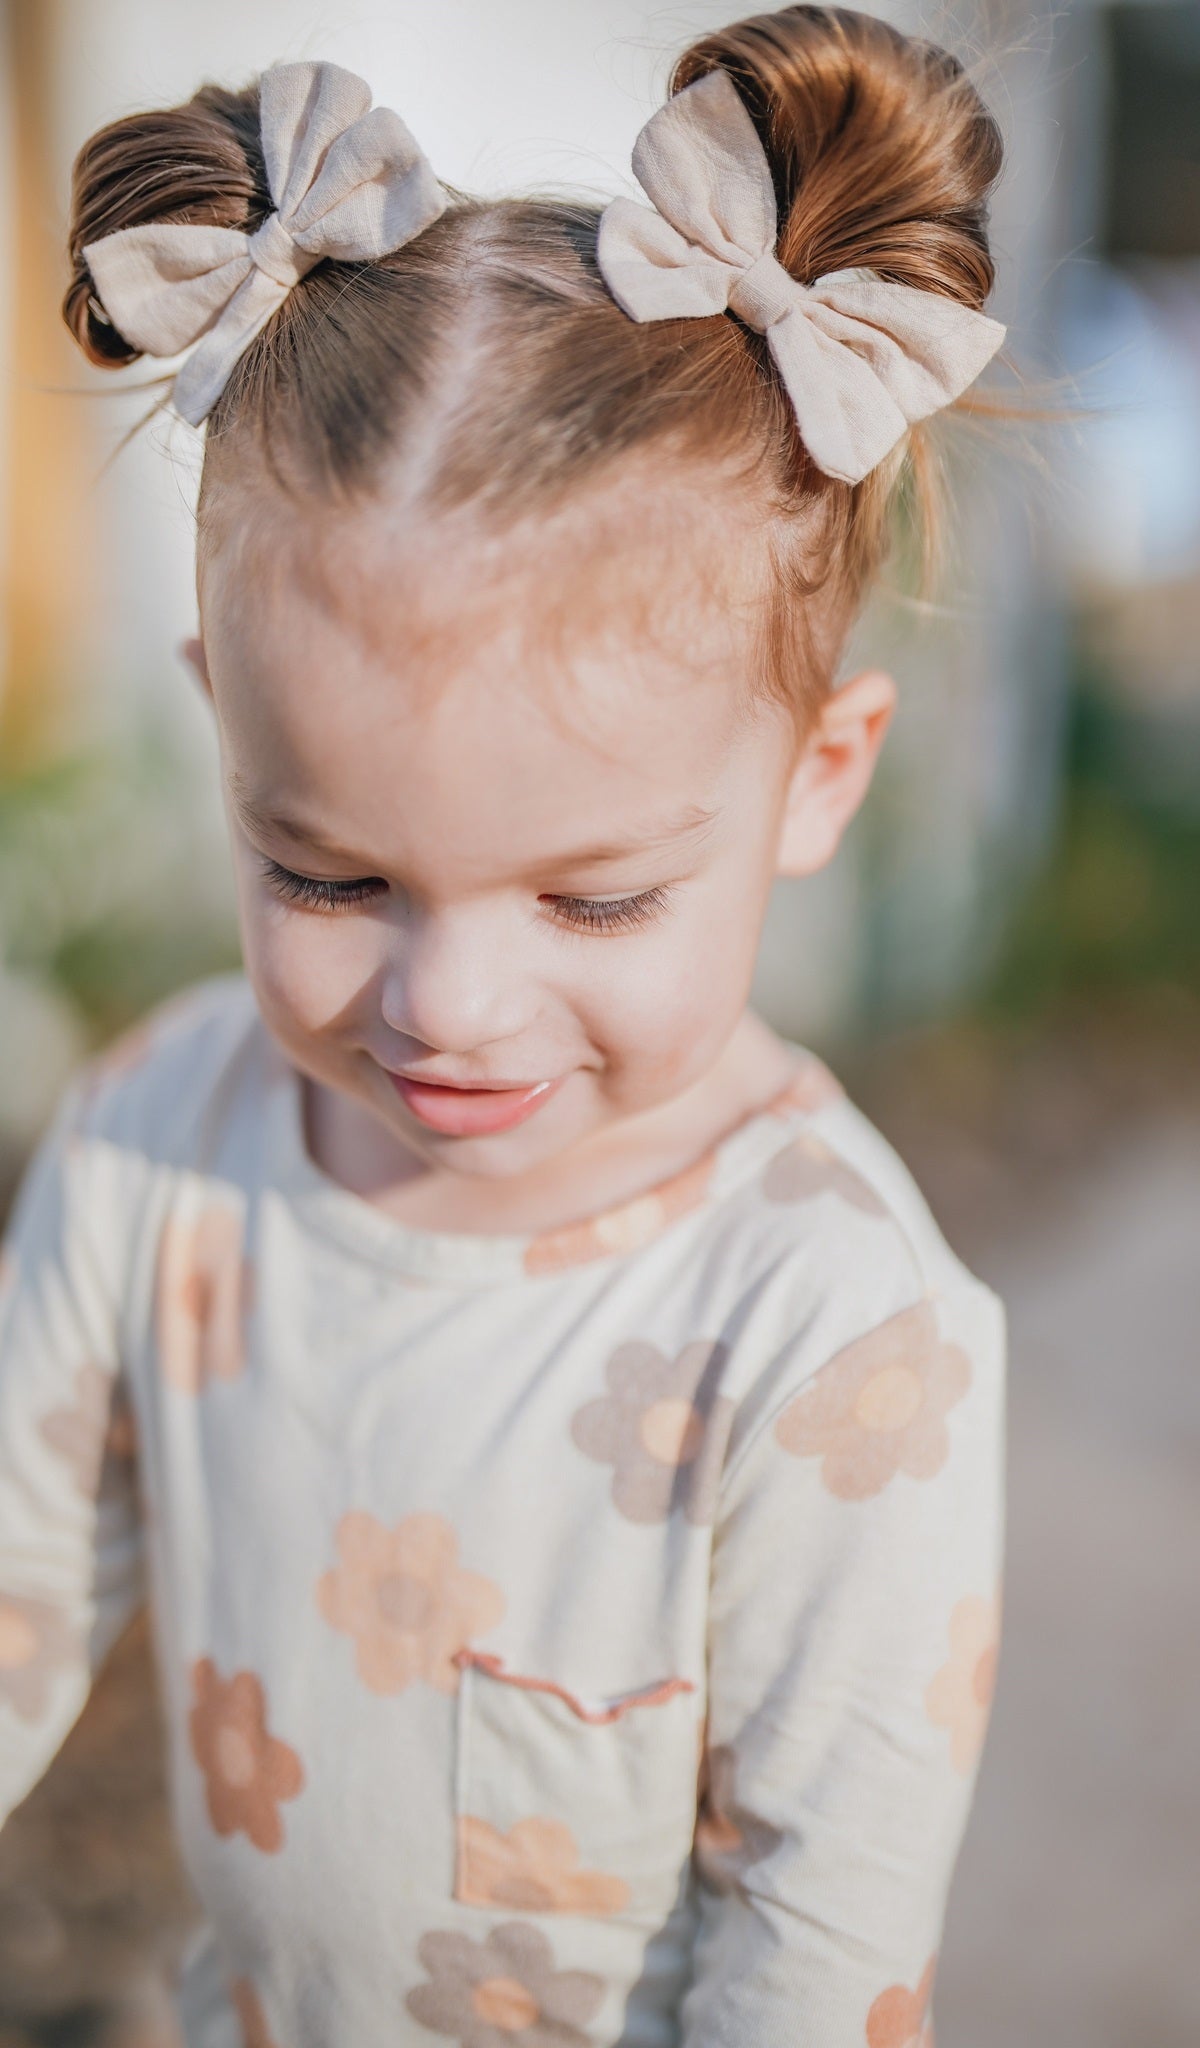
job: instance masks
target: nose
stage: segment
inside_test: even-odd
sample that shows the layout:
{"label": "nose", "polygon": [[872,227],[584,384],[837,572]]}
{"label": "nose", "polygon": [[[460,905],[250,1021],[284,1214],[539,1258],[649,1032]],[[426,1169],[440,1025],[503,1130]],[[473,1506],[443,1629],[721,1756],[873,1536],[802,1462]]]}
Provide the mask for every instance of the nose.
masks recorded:
{"label": "nose", "polygon": [[466,1054],[492,1043],[518,1037],[531,1021],[536,1005],[536,990],[525,966],[520,945],[491,906],[456,906],[410,914],[385,965],[381,997],[382,1014],[390,1029],[435,1050]]}

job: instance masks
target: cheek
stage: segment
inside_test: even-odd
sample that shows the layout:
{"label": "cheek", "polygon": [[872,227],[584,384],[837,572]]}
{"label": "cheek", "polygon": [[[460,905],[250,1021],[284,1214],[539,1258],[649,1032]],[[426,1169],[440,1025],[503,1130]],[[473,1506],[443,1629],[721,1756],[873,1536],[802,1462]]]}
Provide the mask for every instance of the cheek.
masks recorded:
{"label": "cheek", "polygon": [[614,942],[606,959],[604,941],[595,941],[601,957],[589,975],[588,1034],[605,1049],[611,1061],[652,1081],[675,1080],[701,1068],[706,1057],[718,1049],[744,1008],[749,993],[769,881],[755,887],[742,874],[720,887],[700,891],[683,912],[640,936]]}
{"label": "cheek", "polygon": [[294,909],[252,889],[243,898],[241,922],[244,964],[265,1019],[290,1035],[320,1036],[345,1027],[367,1002],[378,977],[380,946],[370,920],[350,915],[310,913]]}

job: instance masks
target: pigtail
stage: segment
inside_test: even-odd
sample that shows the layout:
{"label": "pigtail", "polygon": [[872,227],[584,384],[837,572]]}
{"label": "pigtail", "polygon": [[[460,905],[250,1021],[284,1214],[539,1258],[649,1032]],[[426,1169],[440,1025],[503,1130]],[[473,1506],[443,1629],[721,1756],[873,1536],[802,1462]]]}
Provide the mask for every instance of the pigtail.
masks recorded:
{"label": "pigtail", "polygon": [[[776,257],[794,278],[806,285],[831,272],[862,268],[892,282],[954,298],[974,311],[982,310],[996,279],[988,235],[990,198],[1004,161],[1001,130],[959,60],[941,46],[903,34],[875,16],[838,7],[795,5],[729,25],[696,41],[675,64],[669,86],[674,94],[717,68],[726,71],[751,116],[771,169],[779,220]],[[821,477],[796,437],[791,462],[798,500],[810,509],[802,560],[785,548],[778,567],[781,586],[795,604],[826,580],[857,593],[878,571],[900,523],[913,531],[920,595],[932,591],[943,546],[943,470],[935,433],[923,422],[911,428],[890,456],[853,488]],[[752,337],[765,376],[772,376],[767,350]],[[834,639],[843,632],[848,611],[836,615]],[[956,403],[966,413],[971,397]]]}
{"label": "pigtail", "polygon": [[995,282],[987,232],[989,196],[1001,169],[1003,146],[998,126],[956,57],[939,46],[904,36],[881,19],[839,8],[797,5],[741,22],[696,41],[676,64],[670,85],[675,93],[716,68],[728,72],[755,124],[775,181],[779,223],[777,259],[802,284],[843,268],[868,268],[889,280],[950,296],[979,311]]}
{"label": "pigtail", "polygon": [[272,204],[260,140],[257,85],[236,92],[206,84],[189,102],[173,108],[136,113],[106,126],[86,142],[74,162],[68,252],[73,273],[63,301],[63,318],[88,360],[103,368],[118,368],[139,360],[141,352],[128,343],[101,303],[83,253],[86,246],[121,230],[153,221],[214,225],[251,231],[269,214]]}

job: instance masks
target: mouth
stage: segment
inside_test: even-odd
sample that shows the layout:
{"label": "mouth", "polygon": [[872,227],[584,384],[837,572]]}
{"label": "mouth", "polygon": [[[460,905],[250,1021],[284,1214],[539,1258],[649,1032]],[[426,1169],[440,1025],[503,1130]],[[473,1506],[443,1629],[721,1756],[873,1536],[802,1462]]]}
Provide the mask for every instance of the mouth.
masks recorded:
{"label": "mouth", "polygon": [[556,1092],[565,1076],[533,1083],[466,1089],[442,1083],[422,1082],[390,1070],[385,1070],[408,1110],[425,1126],[444,1135],[466,1137],[508,1130],[528,1119]]}

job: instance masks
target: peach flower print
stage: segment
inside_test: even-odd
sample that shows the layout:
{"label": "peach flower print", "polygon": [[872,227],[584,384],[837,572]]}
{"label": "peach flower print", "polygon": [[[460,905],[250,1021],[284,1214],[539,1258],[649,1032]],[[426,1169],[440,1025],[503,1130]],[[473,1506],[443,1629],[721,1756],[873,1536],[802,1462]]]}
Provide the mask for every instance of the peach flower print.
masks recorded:
{"label": "peach flower print", "polygon": [[354,1637],[356,1666],[363,1683],[376,1694],[394,1694],[420,1679],[444,1693],[456,1692],[460,1678],[453,1656],[475,1635],[495,1627],[505,1612],[504,1594],[490,1579],[459,1567],[457,1538],[450,1523],[435,1513],[413,1513],[390,1529],[367,1512],[355,1510],[343,1515],[335,1532],[340,1564],[323,1574],[316,1587],[317,1607],[329,1625]]}
{"label": "peach flower print", "polygon": [[815,1113],[845,1095],[842,1084],[822,1061],[813,1054],[807,1054],[799,1064],[790,1080],[769,1105],[772,1111],[785,1115],[791,1112]]}
{"label": "peach flower print", "polygon": [[57,1606],[37,1600],[7,1594],[0,1598],[0,1701],[6,1701],[20,1719],[33,1725],[47,1712],[54,1678],[61,1672],[84,1664],[83,1647],[77,1631]]}
{"label": "peach flower print", "polygon": [[929,1960],[915,1990],[898,1983],[889,1987],[875,1999],[868,2014],[866,2026],[866,2048],[934,2048],[933,2028],[928,2012],[937,1959],[935,1954]]}
{"label": "peach flower print", "polygon": [[609,1392],[577,1409],[571,1420],[571,1439],[586,1456],[613,1466],[612,1499],[619,1512],[633,1522],[649,1524],[664,1520],[678,1506],[695,1527],[710,1522],[715,1510],[722,1462],[734,1404],[718,1392],[729,1350],[723,1344],[701,1339],[690,1343],[672,1360],[648,1342],[633,1340],[618,1346],[605,1368]]}
{"label": "peach flower print", "polygon": [[949,1730],[951,1760],[956,1771],[969,1774],[983,1747],[994,1691],[999,1645],[999,1601],[975,1594],[958,1600],[951,1613],[949,1627],[950,1657],[929,1683],[923,1699],[930,1721]]}
{"label": "peach flower print", "polygon": [[88,1500],[96,1498],[105,1459],[128,1461],[136,1451],[133,1418],[128,1402],[113,1373],[90,1361],[76,1371],[73,1402],[51,1411],[40,1421],[39,1431],[46,1443],[70,1468],[78,1490]]}
{"label": "peach flower print", "polygon": [[827,1192],[835,1193],[848,1204],[869,1215],[882,1216],[887,1214],[886,1205],[873,1187],[813,1131],[805,1131],[774,1155],[767,1165],[763,1180],[763,1191],[769,1200],[783,1204],[803,1202]]}
{"label": "peach flower print", "polygon": [[267,1854],[281,1850],[285,1834],[278,1804],[295,1798],[305,1786],[305,1772],[295,1749],[268,1732],[265,1694],[258,1676],[246,1669],[223,1681],[210,1657],[198,1660],[192,1667],[194,1701],[189,1720],[192,1751],[205,1779],[206,1800],[213,1828],[222,1838],[243,1831],[255,1847]]}
{"label": "peach flower print", "polygon": [[836,1354],[786,1407],[775,1424],[777,1441],[796,1457],[821,1457],[823,1483],[838,1499],[859,1500],[878,1494],[899,1472],[922,1481],[940,1472],[950,1452],[945,1414],[967,1392],[971,1375],[968,1357],[959,1346],[941,1341],[932,1304],[927,1299],[892,1317]]}
{"label": "peach flower print", "polygon": [[230,1986],[230,1997],[240,2025],[244,2048],[278,2048],[271,2033],[257,1989],[249,1978],[239,1977]]}
{"label": "peach flower print", "polygon": [[466,1814],[458,1822],[458,1866],[454,1895],[463,1902],[526,1911],[559,1911],[596,1914],[616,1913],[628,1902],[629,1888],[620,1877],[579,1867],[579,1848],[568,1826],[550,1817],[532,1816],[516,1823],[504,1834],[480,1818]]}
{"label": "peach flower print", "polygon": [[477,1942],[466,1934],[436,1931],[425,1934],[418,1943],[418,1956],[430,1979],[408,1991],[406,2009],[423,2026],[458,2043],[460,2048],[589,2048],[589,2036],[583,2031],[603,2000],[604,1979],[580,1970],[557,1971],[548,1939],[539,1928],[518,1922],[503,1922]]}
{"label": "peach flower print", "polygon": [[540,1233],[531,1238],[523,1254],[524,1269],[531,1274],[548,1273],[611,1254],[635,1251],[652,1240],[668,1225],[702,1203],[716,1163],[715,1148],[687,1168],[633,1199],[577,1223]]}
{"label": "peach flower print", "polygon": [[244,1366],[243,1326],[252,1295],[253,1265],[243,1254],[243,1218],[230,1204],[209,1201],[194,1220],[171,1214],[164,1225],[159,1251],[156,1298],[158,1347],[162,1372],[168,1383],[184,1392],[198,1393],[210,1380],[236,1378]]}
{"label": "peach flower print", "polygon": [[703,1748],[698,1787],[698,1808],[692,1853],[698,1876],[710,1889],[720,1892],[731,1890],[750,1867],[766,1858],[783,1839],[780,1830],[740,1808],[735,1792],[736,1756],[731,1746],[719,1745]]}

